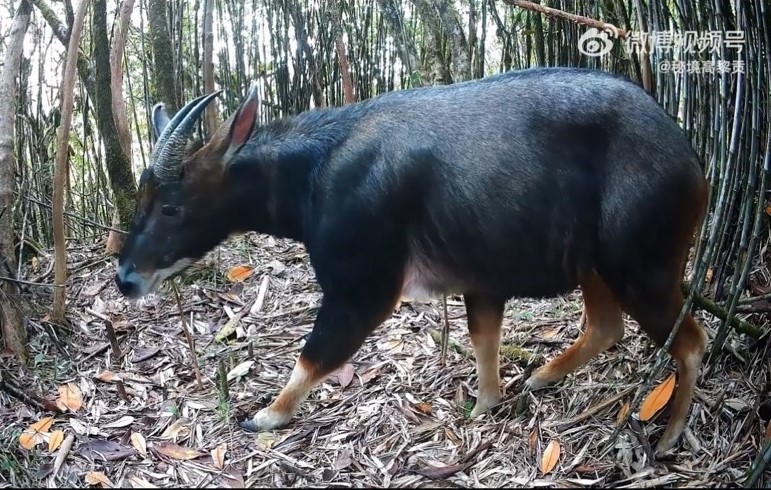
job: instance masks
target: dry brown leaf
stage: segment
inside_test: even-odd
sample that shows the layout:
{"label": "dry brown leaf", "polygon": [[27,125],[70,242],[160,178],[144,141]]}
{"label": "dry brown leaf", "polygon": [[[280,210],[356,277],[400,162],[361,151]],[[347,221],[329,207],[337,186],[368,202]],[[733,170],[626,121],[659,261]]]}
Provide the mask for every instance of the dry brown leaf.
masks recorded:
{"label": "dry brown leaf", "polygon": [[109,488],[114,487],[112,483],[109,479],[103,472],[89,471],[85,477],[85,482],[90,485],[100,485],[104,488]]}
{"label": "dry brown leaf", "polygon": [[398,335],[378,344],[378,349],[388,351],[389,354],[397,354],[401,353],[404,349],[404,339],[401,338],[401,335]]}
{"label": "dry brown leaf", "polygon": [[350,450],[346,448],[342,450],[342,451],[334,463],[333,468],[338,471],[346,468],[352,464],[352,455]]}
{"label": "dry brown leaf", "polygon": [[707,283],[711,283],[713,278],[713,270],[711,267],[707,269],[705,280]]}
{"label": "dry brown leaf", "polygon": [[466,399],[463,388],[462,384],[459,383],[457,386],[454,399],[455,403],[458,407],[464,407],[464,406]]}
{"label": "dry brown leaf", "polygon": [[536,430],[532,430],[528,438],[528,445],[531,456],[535,456],[537,447],[538,435],[537,431]]}
{"label": "dry brown leaf", "polygon": [[189,433],[189,429],[186,425],[190,423],[190,420],[184,417],[182,417],[177,420],[163,432],[160,436],[161,439],[170,439],[176,441],[177,437],[183,436]]}
{"label": "dry brown leaf", "polygon": [[364,385],[366,384],[379,375],[381,370],[380,367],[375,367],[366,371],[359,376],[361,384]]}
{"label": "dry brown leaf", "polygon": [[202,455],[197,450],[190,448],[183,447],[175,443],[168,441],[153,444],[153,449],[173,459],[180,460],[188,460],[197,458]]}
{"label": "dry brown leaf", "polygon": [[135,455],[135,451],[133,449],[116,442],[103,439],[89,438],[88,442],[79,445],[76,453],[88,459],[93,460],[98,458],[108,461],[119,461]]}
{"label": "dry brown leaf", "polygon": [[226,377],[228,382],[236,378],[246,375],[251,367],[255,361],[250,360],[242,362],[229,371]]}
{"label": "dry brown leaf", "polygon": [[49,430],[53,423],[53,417],[45,417],[32,425],[23,431],[19,438],[19,442],[22,447],[30,451],[35,445],[45,441],[43,434],[46,434]]}
{"label": "dry brown leaf", "polygon": [[68,410],[72,412],[77,412],[82,407],[83,399],[80,388],[74,383],[70,382],[65,385],[58,387],[59,397],[56,401],[57,406],[63,411]]}
{"label": "dry brown leaf", "polygon": [[352,363],[345,363],[340,369],[336,371],[332,377],[336,378],[341,387],[344,388],[350,384],[353,379],[355,373]]}
{"label": "dry brown leaf", "polygon": [[64,434],[62,430],[57,430],[52,432],[49,439],[49,453],[53,453],[62,443],[64,438]]}
{"label": "dry brown leaf", "polygon": [[445,427],[444,429],[445,437],[449,440],[454,444],[459,446],[461,443],[460,439],[456,433],[449,427]]}
{"label": "dry brown leaf", "polygon": [[723,403],[730,408],[738,412],[744,411],[749,409],[749,405],[744,401],[738,398],[728,398]]}
{"label": "dry brown leaf", "polygon": [[122,378],[113,372],[109,371],[104,371],[94,377],[101,381],[109,383],[122,380],[120,379]]}
{"label": "dry brown leaf", "polygon": [[543,474],[547,474],[552,471],[559,459],[561,449],[560,445],[556,440],[552,440],[548,445],[545,450],[542,457],[540,468]]}
{"label": "dry brown leaf", "polygon": [[142,478],[138,476],[134,475],[130,475],[127,479],[133,488],[158,488],[158,486],[153,484]]}
{"label": "dry brown leaf", "polygon": [[432,407],[429,403],[421,402],[414,405],[420,412],[429,415],[432,413]]}
{"label": "dry brown leaf", "polygon": [[215,467],[221,470],[224,469],[224,462],[225,454],[227,450],[227,443],[222,443],[213,450],[212,449],[211,454]]}
{"label": "dry brown leaf", "polygon": [[228,271],[226,275],[228,280],[232,282],[242,282],[252,275],[253,271],[252,267],[246,266],[235,266]]}
{"label": "dry brown leaf", "polygon": [[143,458],[147,458],[147,448],[145,439],[143,435],[134,431],[131,435],[130,440],[132,445]]}
{"label": "dry brown leaf", "polygon": [[668,403],[673,393],[675,385],[675,374],[673,373],[665,380],[653,389],[648,395],[643,402],[640,411],[640,421],[646,421],[650,419]]}
{"label": "dry brown leaf", "polygon": [[82,294],[85,296],[90,297],[96,296],[107,285],[108,281],[104,280],[93,283],[84,289]]}
{"label": "dry brown leaf", "polygon": [[425,469],[415,469],[414,472],[431,479],[445,479],[459,472],[466,470],[472,463],[470,461],[462,464],[458,464],[436,467],[432,467]]}
{"label": "dry brown leaf", "polygon": [[103,426],[103,428],[120,428],[125,427],[130,425],[135,421],[134,417],[130,416],[124,416],[119,419],[109,423]]}
{"label": "dry brown leaf", "polygon": [[771,421],[770,419],[765,432],[765,442],[771,441]]}
{"label": "dry brown leaf", "polygon": [[94,435],[99,432],[99,428],[91,425],[87,425],[76,418],[72,418],[69,422],[74,431],[79,435],[87,435],[85,434]]}
{"label": "dry brown leaf", "polygon": [[617,416],[616,425],[619,426],[623,421],[627,415],[630,410],[630,406],[629,402],[625,402],[622,406],[619,411]]}

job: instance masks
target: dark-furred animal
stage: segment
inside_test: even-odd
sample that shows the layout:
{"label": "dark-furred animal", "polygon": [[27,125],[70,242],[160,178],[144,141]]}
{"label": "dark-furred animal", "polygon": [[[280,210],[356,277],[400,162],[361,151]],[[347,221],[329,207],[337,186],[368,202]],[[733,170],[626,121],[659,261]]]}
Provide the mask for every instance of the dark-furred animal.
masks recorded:
{"label": "dark-furred animal", "polygon": [[[706,214],[708,187],[700,162],[680,127],[645,91],[628,79],[599,71],[570,68],[541,68],[510,72],[453,85],[401,90],[338,108],[315,109],[261,126],[256,124],[259,99],[256,87],[206,144],[191,151],[187,143],[195,122],[217,93],[193,99],[170,120],[161,104],[153,108],[153,127],[158,137],[150,166],[142,175],[135,219],[120,256],[116,282],[122,294],[135,299],[155,290],[166,279],[180,272],[235,232],[254,231],[303,242],[323,295],[315,323],[287,383],[274,402],[241,425],[250,430],[273,429],[287,424],[301,403],[321,380],[352,357],[404,296],[463,294],[479,382],[474,418],[501,401],[498,358],[504,303],[514,297],[555,297],[580,287],[585,305],[585,330],[568,350],[534,372],[526,387],[535,388],[556,382],[623,338],[622,312],[627,312],[656,343],[663,345],[684,303],[681,281],[693,236]],[[688,314],[669,350],[677,364],[678,385],[668,425],[656,448],[662,452],[673,446],[684,428],[707,339],[701,326]]]}

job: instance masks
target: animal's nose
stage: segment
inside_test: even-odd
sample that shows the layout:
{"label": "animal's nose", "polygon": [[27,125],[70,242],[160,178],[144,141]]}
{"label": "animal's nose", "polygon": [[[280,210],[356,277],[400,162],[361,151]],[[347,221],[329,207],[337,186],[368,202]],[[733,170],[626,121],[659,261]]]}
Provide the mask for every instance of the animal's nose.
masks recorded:
{"label": "animal's nose", "polygon": [[126,275],[122,273],[124,271],[121,271],[116,274],[115,278],[116,284],[119,290],[124,296],[131,297],[138,290],[139,286],[138,282],[130,275]]}

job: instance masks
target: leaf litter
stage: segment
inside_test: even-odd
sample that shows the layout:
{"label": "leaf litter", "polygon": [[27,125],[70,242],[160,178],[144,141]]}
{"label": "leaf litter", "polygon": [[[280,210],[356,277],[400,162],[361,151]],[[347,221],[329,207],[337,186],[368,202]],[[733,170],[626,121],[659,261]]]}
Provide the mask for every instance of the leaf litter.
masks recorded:
{"label": "leaf litter", "polygon": [[[288,379],[320,305],[321,295],[303,248],[294,242],[249,233],[235,238],[200,263],[189,274],[217,279],[193,280],[179,289],[205,381],[203,390],[197,386],[176,304],[168,289],[134,304],[120,297],[111,282],[113,264],[91,260],[101,251],[84,247],[72,261],[94,264],[71,280],[68,314],[84,320],[89,332],[73,332],[65,349],[77,354],[68,360],[32,318],[30,325],[40,333],[31,343],[32,352],[62,362],[54,374],[38,376],[0,356],[4,375],[48,399],[54,411],[40,411],[0,392],[0,435],[18,434],[10,447],[17,459],[29,461],[30,474],[71,486],[134,487],[214,486],[232,488],[248,486],[562,486],[719,486],[736,483],[758,452],[770,420],[756,416],[763,386],[771,382],[767,367],[770,346],[750,350],[743,336],[732,340],[746,362],[727,355],[717,359],[718,376],[700,377],[686,435],[663,464],[649,461],[638,437],[655,444],[667,423],[666,390],[658,394],[652,418],[640,421],[641,435],[627,423],[609,453],[600,452],[632,402],[629,393],[643,382],[657,351],[629,317],[625,340],[552,387],[519,397],[522,384],[535,366],[519,358],[502,357],[500,368],[504,398],[496,409],[476,420],[467,419],[478,389],[462,297],[449,297],[450,340],[462,350],[449,349],[445,367],[439,362],[440,347],[429,333],[442,330],[442,301],[403,301],[353,358],[314,390],[287,427],[256,434],[243,432],[236,423],[270,403]],[[577,339],[582,306],[578,292],[554,300],[509,300],[505,312],[503,342],[550,360]],[[101,319],[87,311],[96,311],[114,324],[123,357],[113,356]],[[75,441],[57,473],[53,471],[61,440],[73,433]],[[215,342],[215,333],[235,317],[240,333]],[[228,381],[227,399],[217,378],[221,363]],[[699,317],[709,329],[718,324],[712,317]],[[226,273],[248,262],[248,269],[236,269],[233,283]],[[119,384],[125,388],[128,399],[120,397]],[[195,274],[208,268],[219,274]]]}

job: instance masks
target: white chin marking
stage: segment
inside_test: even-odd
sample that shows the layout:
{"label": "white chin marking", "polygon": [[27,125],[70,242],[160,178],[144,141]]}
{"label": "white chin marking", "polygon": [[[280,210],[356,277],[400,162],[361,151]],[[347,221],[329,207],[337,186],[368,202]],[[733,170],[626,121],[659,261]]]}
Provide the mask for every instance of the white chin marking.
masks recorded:
{"label": "white chin marking", "polygon": [[148,275],[142,275],[141,290],[140,294],[134,299],[142,299],[157,292],[163,282],[173,275],[183,270],[193,263],[192,259],[184,258],[179,260],[169,267],[163,269],[159,269]]}

